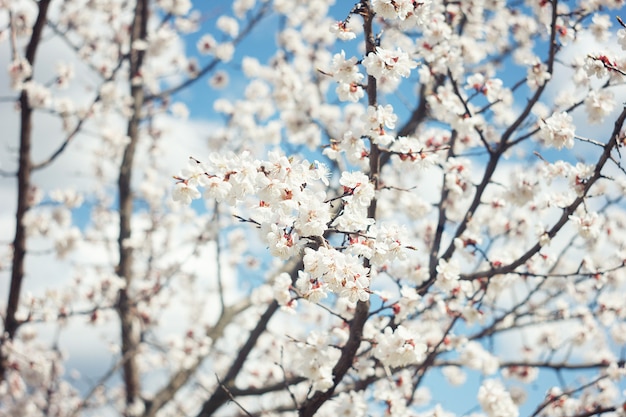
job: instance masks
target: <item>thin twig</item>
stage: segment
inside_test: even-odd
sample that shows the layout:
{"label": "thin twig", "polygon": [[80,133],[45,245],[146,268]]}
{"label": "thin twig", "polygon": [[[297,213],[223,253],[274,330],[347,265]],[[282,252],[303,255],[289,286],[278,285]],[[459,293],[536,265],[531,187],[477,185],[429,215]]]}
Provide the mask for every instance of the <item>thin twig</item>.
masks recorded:
{"label": "thin twig", "polygon": [[247,416],[252,417],[253,417],[235,398],[227,387],[221,381],[218,375],[216,374],[215,376],[221,389],[226,393],[230,400],[232,402],[240,408]]}

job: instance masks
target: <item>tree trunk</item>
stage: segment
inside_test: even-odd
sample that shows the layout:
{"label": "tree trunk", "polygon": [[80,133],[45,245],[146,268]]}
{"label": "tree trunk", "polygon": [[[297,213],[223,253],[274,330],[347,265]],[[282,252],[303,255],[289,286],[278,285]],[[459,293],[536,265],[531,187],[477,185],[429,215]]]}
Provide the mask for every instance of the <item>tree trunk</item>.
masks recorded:
{"label": "tree trunk", "polygon": [[[22,284],[24,279],[24,263],[26,255],[26,231],[23,222],[25,216],[30,207],[31,202],[29,201],[32,191],[31,177],[32,169],[31,153],[32,137],[32,116],[33,110],[30,106],[27,94],[23,89],[19,99],[21,114],[20,126],[19,165],[17,175],[17,198],[16,225],[14,238],[10,289],[4,327],[4,334],[2,342],[13,339],[21,323],[17,320],[16,315],[19,305]],[[40,0],[39,5],[39,11],[26,52],[26,59],[33,68],[37,50],[46,21],[50,0]],[[4,380],[7,364],[4,354],[0,359],[0,380]]]}
{"label": "tree trunk", "polygon": [[140,335],[131,297],[133,274],[133,248],[128,244],[131,237],[131,220],[133,212],[133,194],[131,188],[131,183],[134,157],[139,138],[139,131],[144,100],[144,92],[142,83],[133,82],[133,78],[140,77],[144,52],[131,48],[134,41],[146,38],[148,14],[148,0],[138,0],[131,30],[130,73],[130,91],[132,99],[132,116],[129,121],[127,129],[127,135],[130,140],[125,149],[120,168],[118,181],[119,203],[119,235],[118,239],[119,259],[117,270],[118,275],[125,280],[125,287],[120,290],[117,308],[121,326],[122,355],[123,359],[123,377],[125,386],[127,406],[135,403],[140,397],[140,386],[139,373],[136,360],[137,348],[140,342]]}

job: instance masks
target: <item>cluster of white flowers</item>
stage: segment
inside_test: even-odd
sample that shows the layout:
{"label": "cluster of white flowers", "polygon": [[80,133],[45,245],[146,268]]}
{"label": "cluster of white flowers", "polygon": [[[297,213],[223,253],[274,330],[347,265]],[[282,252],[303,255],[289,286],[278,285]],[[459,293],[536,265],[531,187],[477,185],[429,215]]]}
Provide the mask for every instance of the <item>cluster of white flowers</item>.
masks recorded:
{"label": "cluster of white flowers", "polygon": [[356,38],[356,33],[351,29],[353,28],[349,25],[349,21],[338,21],[331,24],[330,31],[339,39],[343,41],[347,41],[352,40]]}
{"label": "cluster of white flowers", "polygon": [[595,124],[602,123],[605,117],[615,109],[615,103],[614,94],[609,90],[601,90],[599,91],[591,90],[584,101],[585,109],[587,113],[589,122]]}
{"label": "cluster of white flowers", "polygon": [[427,345],[421,341],[419,335],[409,331],[406,327],[400,325],[394,329],[390,327],[386,327],[376,340],[376,345],[374,349],[374,356],[382,362],[387,367],[392,368],[421,363],[425,358],[427,350]]}
{"label": "cluster of white flowers", "polygon": [[375,13],[385,19],[394,20],[400,20],[402,23],[402,27],[407,28],[420,27],[427,23],[428,16],[430,18],[432,0],[415,1],[409,0],[372,0],[372,6]]}
{"label": "cluster of white flowers", "polygon": [[385,78],[395,81],[399,81],[399,79],[409,77],[411,70],[417,67],[417,63],[409,57],[407,53],[397,48],[395,51],[377,47],[375,52],[371,52],[363,59],[362,63],[366,69],[368,74],[374,77],[378,80]]}
{"label": "cluster of white flowers", "polygon": [[457,261],[453,259],[448,261],[442,258],[441,257],[436,268],[437,272],[437,279],[436,283],[437,287],[447,292],[451,292],[459,287],[460,283],[459,282],[460,268]]}
{"label": "cluster of white flowers", "polygon": [[600,232],[601,222],[596,212],[592,212],[590,213],[585,213],[578,215],[570,215],[569,218],[577,228],[580,236],[589,241],[594,241],[598,237]]}
{"label": "cluster of white flowers", "polygon": [[561,150],[564,147],[571,149],[574,145],[575,129],[572,116],[564,112],[555,113],[547,119],[539,121],[539,131],[538,135],[540,139],[542,139],[547,146],[551,146]]}
{"label": "cluster of white flowers", "polygon": [[343,172],[339,184],[343,186],[344,194],[342,198],[344,204],[342,213],[331,224],[341,231],[348,232],[356,232],[366,230],[368,226],[374,223],[374,220],[367,217],[367,212],[371,202],[375,195],[374,185],[370,181],[367,175],[358,171],[353,172]]}
{"label": "cluster of white flowers", "polygon": [[352,391],[348,393],[342,392],[328,404],[333,408],[332,415],[338,417],[363,417],[367,415],[367,403],[362,392]]}
{"label": "cluster of white flowers", "polygon": [[506,195],[508,201],[516,205],[521,206],[531,203],[540,189],[537,181],[534,176],[524,171],[519,170],[512,173],[509,187],[505,195]]}
{"label": "cluster of white flowers", "polygon": [[57,88],[62,89],[67,88],[69,83],[74,77],[74,68],[72,64],[62,62],[58,62],[56,66],[56,71],[57,75],[56,84]]}
{"label": "cluster of white flowers", "polygon": [[502,369],[502,375],[507,378],[514,378],[522,382],[526,383],[530,383],[536,380],[539,374],[539,369],[535,367],[527,366],[510,366]]}
{"label": "cluster of white flowers", "polygon": [[437,87],[436,91],[426,97],[431,109],[440,121],[451,125],[457,122],[465,113],[465,109],[462,102],[453,90],[452,86],[449,84],[445,84],[445,85]]}
{"label": "cluster of white flowers", "polygon": [[207,353],[212,344],[212,340],[201,330],[197,330],[187,329],[182,337],[175,337],[171,336],[168,341],[168,347],[170,351],[170,365],[173,370],[186,369],[192,368],[199,358]]}
{"label": "cluster of white flowers", "polygon": [[167,13],[170,13],[177,16],[181,16],[186,15],[189,11],[191,9],[192,5],[190,0],[158,0],[157,4]]}
{"label": "cluster of white flowers", "polygon": [[32,107],[39,108],[45,108],[49,107],[52,103],[52,97],[50,89],[43,85],[35,81],[28,81],[23,83],[22,87],[27,94],[29,103]]}
{"label": "cluster of white flowers", "polygon": [[383,266],[397,259],[402,260],[407,259],[406,245],[405,244],[407,238],[405,229],[394,224],[388,224],[383,223],[372,225],[368,230],[368,235],[358,235],[350,238],[346,252],[354,255],[361,256],[368,259],[373,266]]}
{"label": "cluster of white flowers", "polygon": [[11,83],[11,88],[15,90],[19,90],[23,87],[22,83],[32,75],[32,68],[29,62],[23,58],[19,57],[10,63],[7,68]]}
{"label": "cluster of white flowers", "polygon": [[365,141],[354,132],[351,129],[342,134],[341,140],[331,140],[330,146],[324,149],[323,154],[332,160],[338,160],[342,154],[352,164],[365,168],[367,165],[368,161],[367,157],[368,153],[365,145]]}
{"label": "cluster of white flowers", "polygon": [[239,25],[238,21],[234,18],[226,15],[221,15],[218,19],[216,23],[216,27],[220,29],[224,33],[230,37],[235,38],[239,33]]}
{"label": "cluster of white flowers", "polygon": [[450,384],[456,386],[464,384],[467,380],[467,376],[461,367],[455,366],[446,366],[441,369],[442,373]]}
{"label": "cluster of white flowers", "polygon": [[305,342],[300,342],[291,347],[294,349],[293,363],[293,367],[299,375],[304,376],[312,382],[312,390],[325,391],[333,385],[333,380],[332,369],[340,354],[339,349],[332,347],[329,334],[322,334],[318,332],[311,332]]}
{"label": "cluster of white flowers", "polygon": [[274,299],[283,307],[288,306],[293,308],[295,306],[291,296],[290,291],[292,283],[289,274],[285,273],[280,273],[275,279],[272,287],[274,295]]}
{"label": "cluster of white flowers", "polygon": [[342,49],[341,53],[334,55],[332,63],[332,72],[333,78],[339,83],[335,91],[336,91],[338,98],[342,101],[349,101],[356,102],[360,100],[364,95],[362,83],[364,76],[358,70],[356,57],[352,57],[349,59],[345,59],[345,53]]}
{"label": "cluster of white flowers", "polygon": [[[297,242],[297,236],[321,236],[326,229],[330,218],[330,206],[323,191],[313,191],[317,183],[328,183],[325,166],[319,163],[310,163],[304,160],[297,161],[286,157],[279,153],[271,152],[267,161],[253,160],[248,152],[238,156],[222,157],[213,154],[206,165],[193,159],[177,178],[172,199],[187,204],[201,196],[199,187],[203,187],[207,198],[231,204],[241,203],[248,197],[257,196],[257,203],[252,208],[255,215],[254,221],[259,223],[273,243],[270,247],[274,247],[276,242],[283,241],[290,247]],[[355,195],[360,195],[361,189],[355,186]],[[296,228],[290,232],[287,228]],[[287,257],[292,253],[284,253]]]}
{"label": "cluster of white flowers", "polygon": [[392,106],[388,104],[384,106],[369,106],[367,110],[367,114],[364,115],[365,127],[367,133],[374,143],[379,145],[386,146],[394,141],[394,136],[384,129],[394,129],[397,119]]}
{"label": "cluster of white flowers", "polygon": [[510,104],[512,100],[512,96],[510,90],[503,87],[503,81],[498,78],[486,78],[483,74],[477,73],[468,77],[467,80],[468,88],[471,88],[485,96],[490,103],[494,103],[500,100],[506,104]]}
{"label": "cluster of white flowers", "polygon": [[[197,50],[203,55],[212,55],[224,62],[228,62],[232,59],[234,52],[234,46],[232,42],[226,42],[220,43],[210,34],[204,34],[197,42]],[[234,33],[239,29],[235,27],[229,27],[225,25],[224,29]]]}
{"label": "cluster of white flowers", "polygon": [[485,375],[491,375],[497,372],[500,365],[498,358],[493,355],[483,348],[481,344],[475,341],[468,341],[463,347],[461,351],[460,358],[461,363],[469,368],[479,370]]}
{"label": "cluster of white flowers", "polygon": [[626,50],[626,29],[620,29],[617,33],[617,37],[619,45],[620,45],[622,50]]}
{"label": "cluster of white flowers", "polygon": [[538,88],[543,86],[547,81],[551,79],[551,75],[548,71],[548,67],[543,63],[537,61],[533,61],[529,66],[527,72],[527,79],[526,83],[531,90],[535,90]]}
{"label": "cluster of white flowers", "polygon": [[[20,338],[12,341],[3,340],[2,353],[10,369],[0,383],[0,394],[2,401],[0,408],[3,414],[13,416],[35,416],[42,415],[40,410],[47,409],[54,410],[60,415],[70,415],[81,403],[81,396],[71,385],[70,381],[63,379],[56,380],[56,375],[64,375],[64,369],[60,353],[43,348],[37,339],[37,331],[29,325],[23,327]],[[54,380],[55,386],[54,395],[49,395],[49,388]]]}
{"label": "cluster of white flowers", "polygon": [[373,241],[373,253],[368,257],[373,265],[383,265],[396,259],[403,260],[407,259],[406,244],[407,236],[405,228],[392,224],[377,224],[372,227],[369,232],[374,236]]}
{"label": "cluster of white flowers", "polygon": [[488,417],[519,417],[519,410],[513,401],[509,392],[505,388],[500,381],[493,379],[488,379],[483,382],[478,392],[478,400],[481,406],[486,413]]}
{"label": "cluster of white flowers", "polygon": [[590,31],[595,38],[597,42],[602,43],[607,41],[610,35],[609,29],[611,28],[612,24],[610,16],[605,14],[595,14],[592,18],[592,22],[589,28]]}
{"label": "cluster of white flowers", "polygon": [[593,55],[588,55],[585,60],[583,68],[586,72],[588,77],[594,77],[602,79],[610,75],[611,73],[608,67],[614,67],[618,69],[617,60],[611,53],[607,52],[600,52]]}
{"label": "cluster of white flowers", "polygon": [[[304,273],[300,274],[297,284],[298,290],[309,290],[303,294],[308,299],[307,295],[316,290],[325,289],[347,299],[351,302],[364,301],[369,299],[370,293],[370,281],[369,270],[363,266],[362,260],[357,256],[340,252],[332,248],[321,247],[317,250],[305,248],[304,253]],[[316,298],[321,297],[316,294]]]}
{"label": "cluster of white flowers", "polygon": [[589,180],[594,174],[595,170],[595,165],[585,164],[579,161],[573,168],[572,166],[569,175],[569,183],[571,187],[576,193],[577,196],[582,196]]}

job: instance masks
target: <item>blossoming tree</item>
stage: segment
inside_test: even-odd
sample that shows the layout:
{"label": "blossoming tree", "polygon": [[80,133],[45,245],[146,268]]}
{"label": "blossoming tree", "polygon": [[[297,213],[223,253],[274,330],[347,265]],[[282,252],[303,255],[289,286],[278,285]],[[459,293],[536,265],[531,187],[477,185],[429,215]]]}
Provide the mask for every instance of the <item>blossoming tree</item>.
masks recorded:
{"label": "blossoming tree", "polygon": [[0,89],[6,154],[2,158],[2,211],[3,334],[0,343],[0,416],[237,416],[367,416],[443,416],[472,413],[491,417],[625,415],[626,307],[626,170],[622,164],[626,92],[626,28],[614,11],[625,4],[620,0],[441,1],[375,0],[358,2],[254,0],[192,5],[189,0],[0,0],[0,50],[8,68],[8,81]]}

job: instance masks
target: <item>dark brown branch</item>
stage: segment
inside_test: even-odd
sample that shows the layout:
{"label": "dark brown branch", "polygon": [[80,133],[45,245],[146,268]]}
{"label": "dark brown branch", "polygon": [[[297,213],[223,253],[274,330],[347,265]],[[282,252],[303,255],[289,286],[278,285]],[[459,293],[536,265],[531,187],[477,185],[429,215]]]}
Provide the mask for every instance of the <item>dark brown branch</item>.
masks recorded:
{"label": "dark brown branch", "polygon": [[235,396],[257,396],[269,393],[278,391],[283,390],[287,387],[291,387],[307,380],[303,377],[293,377],[276,383],[269,384],[259,387],[246,388],[242,389],[236,387],[230,388],[230,392]]}
{"label": "dark brown branch", "polygon": [[[582,370],[603,368],[607,368],[610,364],[603,361],[601,362],[579,363],[571,363],[563,362],[555,363],[547,361],[539,361],[535,362],[531,361],[510,361],[506,362],[500,362],[500,368],[517,367],[543,368],[557,370]],[[433,366],[441,367],[450,366],[456,366],[463,367],[464,365],[459,361],[451,360],[434,361]],[[617,366],[624,367],[624,363],[622,360]]]}
{"label": "dark brown branch", "polygon": [[[598,416],[607,413],[612,413],[616,411],[617,411],[617,407],[606,407],[598,406],[590,410],[581,412],[579,414],[575,414],[570,417],[585,417]],[[624,407],[623,404],[622,407]]]}
{"label": "dark brown branch", "polygon": [[[326,391],[317,391],[303,403],[299,410],[299,417],[312,417],[326,401],[330,399],[352,365],[361,342],[364,325],[368,318],[370,305],[369,301],[359,301],[356,306],[353,319],[349,322],[349,339],[341,349],[341,356],[333,368],[333,385]],[[361,7],[358,11],[364,19],[363,24],[366,48],[366,54],[375,53],[376,42],[372,25],[374,14],[369,1],[360,3]],[[370,140],[369,166],[370,168],[369,179],[378,191],[379,176],[381,163],[380,157],[381,153],[377,145]],[[377,92],[376,79],[370,74],[367,85],[368,105],[377,106]],[[377,202],[375,197],[368,208],[368,218],[375,218]],[[367,260],[364,266],[369,267]]]}
{"label": "dark brown branch", "polygon": [[238,403],[235,397],[231,392],[228,387],[226,387],[217,377],[218,381],[218,384],[223,391],[227,394],[230,400],[231,401],[241,409],[247,416],[252,417],[252,413],[251,415],[239,402]]}
{"label": "dark brown branch", "polygon": [[[424,96],[425,94],[426,86],[422,84],[419,91],[419,99],[417,107],[413,111],[410,117],[400,129],[397,134],[398,137],[409,136],[415,133],[418,128],[426,118],[427,114],[427,102]],[[380,166],[382,167],[386,165],[393,153],[389,152],[382,152],[380,159]]]}
{"label": "dark brown branch", "polygon": [[[27,92],[23,90],[20,95],[20,104],[21,108],[20,121],[19,165],[17,176],[17,204],[15,233],[13,243],[13,252],[10,289],[4,325],[4,338],[13,339],[21,322],[17,320],[16,315],[19,305],[21,290],[24,278],[24,265],[26,254],[26,232],[24,222],[24,218],[30,207],[30,195],[32,191],[31,179],[32,167],[31,155],[32,127],[32,108],[29,103]],[[26,59],[32,67],[35,63],[35,58],[47,17],[50,0],[42,0],[38,3],[39,11],[32,32],[31,38],[26,49]],[[0,380],[4,380],[7,365],[4,353],[0,358]]]}
{"label": "dark brown branch", "polygon": [[348,340],[341,350],[341,355],[333,370],[333,386],[325,392],[318,391],[309,399],[304,404],[299,410],[299,417],[312,417],[323,404],[331,398],[336,388],[352,365],[354,359],[357,351],[361,343],[363,328],[368,317],[369,309],[369,302],[358,302],[355,311],[354,317],[350,324],[350,334]]}
{"label": "dark brown branch", "polygon": [[[462,117],[466,116],[470,117],[474,117],[469,107],[467,101],[463,97],[460,91],[457,81],[453,77],[452,73],[448,68],[448,78],[458,99],[459,99],[464,107],[465,113]],[[475,126],[474,129],[477,134],[478,134],[480,139],[488,153],[492,152],[491,148],[486,139],[483,133],[479,128]]]}
{"label": "dark brown branch", "polygon": [[[444,173],[442,178],[441,187],[441,195],[437,206],[438,216],[437,225],[434,236],[434,240],[431,247],[429,257],[429,278],[424,286],[422,286],[420,293],[423,295],[430,285],[436,278],[436,268],[438,263],[437,260],[442,238],[443,238],[445,225],[447,217],[446,212],[446,202],[448,198],[449,192],[448,188],[446,186],[446,173]],[[450,139],[450,147],[449,147],[446,160],[455,155],[453,150],[457,136],[456,132],[453,132]]]}
{"label": "dark brown branch", "polygon": [[[247,340],[239,350],[237,356],[231,365],[227,373],[222,379],[222,385],[226,387],[234,394],[238,392],[234,385],[235,380],[256,343],[258,339],[265,331],[270,320],[279,307],[277,302],[273,301],[266,309],[260,318],[255,327],[250,333]],[[210,416],[222,406],[229,398],[225,391],[218,386],[211,396],[203,405],[198,417],[206,417]],[[293,283],[297,279],[299,271],[305,268],[301,257],[298,259],[294,259],[282,268],[282,272],[288,272]]]}
{"label": "dark brown branch", "polygon": [[[569,216],[573,214],[578,207],[584,202],[588,195],[590,188],[602,177],[601,170],[610,158],[613,148],[617,146],[617,142],[619,138],[621,129],[626,119],[626,106],[614,124],[614,128],[608,143],[604,146],[604,150],[597,163],[593,175],[587,182],[580,196],[575,199],[570,205],[564,208],[561,217],[547,233],[550,238],[554,238],[557,234],[569,220]],[[474,273],[461,275],[461,279],[471,280],[482,277],[513,272],[518,267],[527,261],[542,249],[538,241],[533,247],[526,251],[523,255],[513,262],[499,268],[491,268],[490,270],[480,271]]]}
{"label": "dark brown branch", "polygon": [[[493,177],[496,168],[504,152],[508,149],[507,143],[512,135],[519,128],[529,115],[533,107],[538,101],[547,85],[547,82],[540,86],[530,99],[522,112],[518,117],[507,129],[501,137],[500,143],[490,158],[481,181],[477,188],[472,202],[465,215],[463,220],[458,227],[446,251],[441,257],[445,259],[450,259],[455,251],[454,239],[460,237],[466,229],[473,216],[480,204],[484,192],[487,186]],[[553,74],[554,62],[557,50],[556,35],[557,10],[558,2],[554,1],[552,5],[552,18],[550,34],[550,45],[549,54],[547,62],[547,69],[548,73]]]}
{"label": "dark brown branch", "polygon": [[278,309],[279,305],[276,301],[272,301],[267,308],[248,337],[245,343],[239,350],[237,356],[222,381],[208,400],[203,404],[202,408],[198,414],[198,417],[207,417],[212,416],[214,412],[218,410],[225,402],[229,400],[229,394],[226,390],[233,386],[235,379],[238,375],[250,353],[256,344],[258,339],[265,331],[270,319]]}
{"label": "dark brown branch", "polygon": [[[541,413],[541,411],[551,404],[557,401],[561,398],[570,396],[575,393],[583,390],[594,385],[601,380],[607,378],[606,374],[605,376],[601,376],[585,384],[571,390],[562,392],[561,394],[552,396],[549,394],[542,404],[539,405],[531,417],[535,417]],[[595,410],[589,414],[585,413],[576,416],[589,416],[597,414],[602,414]]]}
{"label": "dark brown branch", "polygon": [[[139,140],[141,115],[144,102],[144,92],[142,83],[133,83],[133,78],[140,75],[145,52],[134,48],[130,54],[130,94],[132,98],[132,115],[127,126],[127,135],[130,139],[125,148],[119,172],[118,182],[119,202],[119,234],[118,238],[119,262],[116,273],[125,281],[125,287],[119,291],[117,309],[120,320],[121,330],[122,353],[127,359],[123,365],[123,377],[125,389],[125,400],[127,405],[131,405],[140,399],[140,376],[135,354],[140,341],[137,319],[134,313],[130,292],[133,275],[133,256],[132,247],[128,245],[132,233],[131,220],[133,213],[133,196],[131,188],[131,182],[136,148]],[[137,40],[144,40],[147,36],[147,26],[149,15],[148,0],[137,0],[131,32],[131,44]]]}

